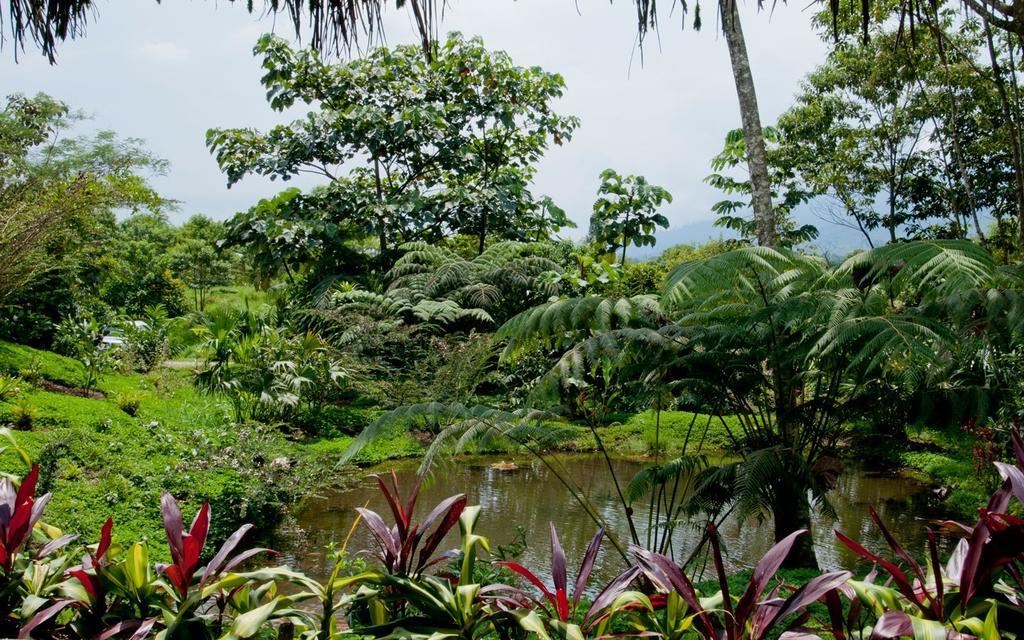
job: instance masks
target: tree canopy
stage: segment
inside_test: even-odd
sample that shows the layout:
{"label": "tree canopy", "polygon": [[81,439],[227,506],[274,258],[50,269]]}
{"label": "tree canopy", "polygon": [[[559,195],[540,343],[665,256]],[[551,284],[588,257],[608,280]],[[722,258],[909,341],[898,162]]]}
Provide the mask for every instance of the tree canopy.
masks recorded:
{"label": "tree canopy", "polygon": [[[272,108],[279,110],[301,103],[316,106],[306,117],[263,133],[247,129],[211,129],[207,141],[231,185],[250,173],[286,180],[305,172],[324,177],[326,184],[307,193],[292,193],[272,205],[300,224],[315,218],[324,223],[307,229],[316,242],[328,245],[341,229],[350,237],[375,238],[377,255],[386,262],[393,248],[410,241],[434,241],[448,234],[468,233],[478,237],[481,252],[488,233],[519,241],[566,221],[547,200],[535,199],[528,189],[537,162],[549,145],[567,143],[578,123],[575,117],[556,114],[550,105],[565,89],[561,76],[538,69],[517,67],[505,53],[487,51],[481,39],[452,34],[428,62],[414,46],[375,50],[362,59],[330,65],[314,50],[295,50],[278,37],[264,36],[255,47],[266,71],[263,80]],[[269,210],[263,205],[231,223],[234,228],[251,226],[244,221],[264,215]]]}
{"label": "tree canopy", "polygon": [[138,140],[118,138],[113,132],[104,131],[89,137],[67,135],[67,130],[85,118],[64,103],[44,94],[28,97],[16,94],[9,97],[0,114],[0,277],[0,302],[47,272],[67,266],[58,256],[76,256],[68,247],[79,245],[100,220],[116,211],[159,210],[170,204],[158,195],[148,183],[148,177],[165,169],[165,163],[148,153]]}

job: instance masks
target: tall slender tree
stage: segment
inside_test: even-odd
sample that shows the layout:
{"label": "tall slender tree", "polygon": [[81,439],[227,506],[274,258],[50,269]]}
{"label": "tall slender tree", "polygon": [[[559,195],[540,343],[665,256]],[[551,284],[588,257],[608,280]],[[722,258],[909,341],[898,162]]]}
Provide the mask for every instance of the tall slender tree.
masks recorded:
{"label": "tall slender tree", "polygon": [[719,6],[723,31],[728,45],[744,135],[751,186],[751,201],[756,225],[758,245],[766,246],[776,246],[778,238],[773,208],[771,184],[768,168],[767,155],[754,82],[736,0],[719,0]]}

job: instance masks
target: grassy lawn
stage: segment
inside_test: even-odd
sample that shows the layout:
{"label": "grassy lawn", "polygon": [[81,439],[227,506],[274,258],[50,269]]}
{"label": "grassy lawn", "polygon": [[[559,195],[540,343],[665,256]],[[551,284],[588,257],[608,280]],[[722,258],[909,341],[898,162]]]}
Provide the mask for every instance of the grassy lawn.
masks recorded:
{"label": "grassy lawn", "polygon": [[[143,375],[104,374],[98,386],[103,398],[85,398],[42,389],[46,380],[73,387],[81,383],[84,371],[78,362],[58,355],[0,341],[0,372],[23,376],[20,395],[0,404],[0,422],[11,422],[20,410],[33,416],[29,428],[14,432],[17,442],[41,468],[41,483],[54,494],[45,519],[55,526],[94,538],[108,515],[115,518],[115,535],[119,540],[162,539],[158,499],[164,490],[183,500],[185,512],[196,511],[204,498],[211,502],[216,537],[222,538],[244,522],[253,522],[260,531],[269,532],[292,503],[326,485],[343,481],[345,474],[334,467],[339,454],[351,441],[351,437],[288,439],[277,429],[260,425],[232,425],[229,405],[219,398],[203,395],[193,388],[188,371],[161,370]],[[368,465],[396,455],[414,455],[421,445],[404,434],[370,448],[357,461]],[[22,475],[27,467],[10,448],[0,455],[0,471]],[[136,415],[130,415],[118,406],[129,395],[139,403]],[[355,414],[348,421],[371,420],[372,415]]]}

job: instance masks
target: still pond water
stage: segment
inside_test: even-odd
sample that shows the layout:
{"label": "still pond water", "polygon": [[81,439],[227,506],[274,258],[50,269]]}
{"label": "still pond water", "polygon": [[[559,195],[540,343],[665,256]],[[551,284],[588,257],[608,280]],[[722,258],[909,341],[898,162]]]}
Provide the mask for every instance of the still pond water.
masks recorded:
{"label": "still pond water", "polygon": [[[512,541],[518,523],[528,532],[526,549],[519,561],[536,570],[551,566],[547,523],[554,522],[574,572],[597,526],[544,465],[533,459],[516,459],[518,470],[504,471],[492,468],[498,457],[461,457],[436,467],[421,492],[415,520],[420,521],[440,499],[465,491],[470,505],[483,506],[477,532],[490,538],[492,548]],[[829,497],[839,518],[833,520],[816,513],[813,522],[815,551],[822,568],[853,568],[857,558],[837,541],[832,530],[840,530],[876,552],[887,548],[879,532],[870,519],[867,508],[873,504],[898,539],[919,556],[924,549],[928,490],[918,482],[904,476],[846,469]],[[367,477],[354,486],[309,500],[297,515],[297,527],[283,533],[276,543],[294,565],[315,576],[325,577],[329,571],[324,550],[329,543],[342,544],[356,517],[354,509],[365,504],[391,522],[390,512],[374,481]],[[628,527],[603,459],[587,454],[560,457],[591,501],[623,541],[628,540]],[[772,524],[751,519],[741,522],[734,518],[726,521],[720,529],[730,571],[752,567],[772,545]],[[602,580],[612,577],[624,567],[613,547],[605,540],[595,577]],[[675,532],[674,545],[677,559],[687,556],[701,536],[693,528],[681,527]],[[381,474],[395,467],[403,492],[415,483],[416,463],[401,463],[375,470]],[[622,459],[614,461],[617,475],[624,484],[643,466],[643,462]],[[350,551],[375,547],[366,527],[358,526],[349,544]],[[637,505],[634,518],[643,541],[647,505]],[[442,548],[458,546],[457,526]]]}

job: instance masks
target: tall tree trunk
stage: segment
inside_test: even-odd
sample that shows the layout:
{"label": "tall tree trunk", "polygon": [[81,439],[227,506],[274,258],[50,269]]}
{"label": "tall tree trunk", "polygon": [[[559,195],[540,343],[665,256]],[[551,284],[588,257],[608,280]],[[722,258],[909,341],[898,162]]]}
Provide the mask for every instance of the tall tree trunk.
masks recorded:
{"label": "tall tree trunk", "polygon": [[1018,223],[1019,239],[1018,250],[1024,256],[1024,150],[1022,150],[1020,130],[1014,112],[1011,108],[1002,68],[998,60],[991,28],[987,21],[983,21],[992,72],[995,80],[1007,131],[1010,137],[1011,155],[1014,168],[1016,204]]}
{"label": "tall tree trunk", "polygon": [[622,251],[621,260],[621,266],[625,268],[626,258],[626,252],[628,244],[629,239],[627,235],[626,229],[628,228],[629,217],[629,213],[627,210],[623,229]]}
{"label": "tall tree trunk", "polygon": [[752,74],[736,0],[719,0],[719,5],[724,35],[728,46],[738,98],[751,183],[752,206],[756,225],[758,243],[763,246],[776,246],[778,239],[772,203],[771,184],[768,169],[765,143]]}
{"label": "tall tree trunk", "polygon": [[478,229],[478,256],[484,252],[486,241],[486,235],[488,223],[488,213],[485,209],[481,214],[480,223]]}
{"label": "tall tree trunk", "polygon": [[776,489],[775,503],[773,507],[774,531],[775,542],[780,541],[793,532],[805,528],[808,533],[798,537],[792,549],[782,565],[786,568],[806,568],[819,569],[811,535],[810,505],[806,489],[784,481]]}

